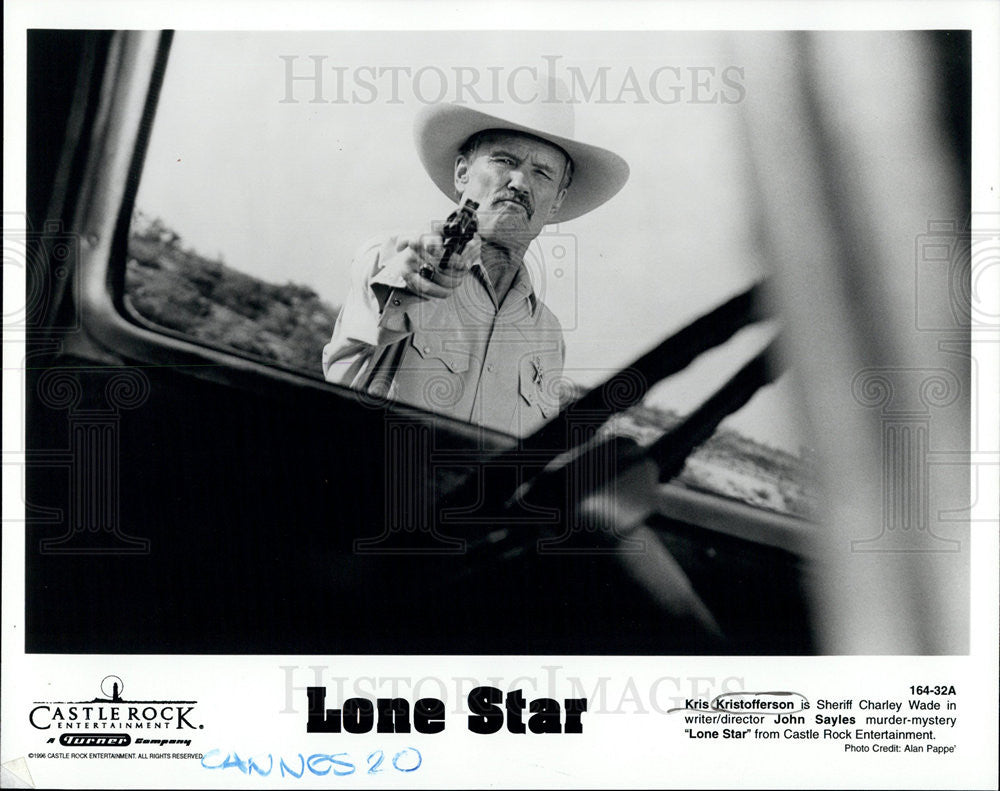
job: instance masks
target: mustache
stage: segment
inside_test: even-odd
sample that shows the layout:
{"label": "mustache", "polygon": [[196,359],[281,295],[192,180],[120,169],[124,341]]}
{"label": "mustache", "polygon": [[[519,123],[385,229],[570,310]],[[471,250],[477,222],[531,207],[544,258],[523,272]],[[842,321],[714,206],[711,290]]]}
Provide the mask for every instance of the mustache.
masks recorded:
{"label": "mustache", "polygon": [[505,193],[507,192],[496,195],[492,202],[494,205],[499,202],[508,201],[514,202],[522,206],[525,210],[529,219],[533,214],[533,207],[530,198],[526,195],[519,193]]}

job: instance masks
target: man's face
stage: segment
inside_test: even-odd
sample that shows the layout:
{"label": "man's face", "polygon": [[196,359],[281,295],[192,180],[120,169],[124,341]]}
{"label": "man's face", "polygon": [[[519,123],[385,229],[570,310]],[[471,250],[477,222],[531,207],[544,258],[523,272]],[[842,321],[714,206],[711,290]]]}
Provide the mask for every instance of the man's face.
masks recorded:
{"label": "man's face", "polygon": [[566,190],[562,185],[568,162],[561,149],[535,138],[512,132],[496,132],[483,135],[474,151],[457,157],[455,171],[455,185],[462,198],[471,198],[479,203],[477,214],[480,235],[484,240],[503,246],[523,249],[537,236],[562,203]]}

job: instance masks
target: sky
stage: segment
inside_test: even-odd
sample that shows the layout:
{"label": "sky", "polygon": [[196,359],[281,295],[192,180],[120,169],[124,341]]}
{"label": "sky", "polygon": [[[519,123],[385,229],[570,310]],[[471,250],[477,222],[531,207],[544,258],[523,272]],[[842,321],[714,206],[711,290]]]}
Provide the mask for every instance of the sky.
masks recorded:
{"label": "sky", "polygon": [[[180,32],[175,36],[136,206],[179,232],[184,245],[270,282],[307,284],[336,306],[345,297],[352,255],[365,241],[383,233],[421,228],[448,215],[454,206],[425,175],[413,145],[412,122],[420,107],[436,101],[460,101],[487,112],[494,101],[526,96],[529,69],[564,80],[573,97],[578,139],[614,150],[630,162],[631,180],[615,198],[582,218],[546,228],[526,257],[537,293],[561,320],[567,340],[566,372],[585,386],[593,386],[702,313],[756,281],[765,270],[754,229],[757,222],[740,107],[762,89],[732,57],[727,34],[567,32],[390,33]],[[684,412],[694,407],[767,340],[771,330],[745,332],[654,392],[654,403]],[[756,439],[792,450],[806,442],[793,415],[791,382],[784,380],[760,393],[730,424]]]}

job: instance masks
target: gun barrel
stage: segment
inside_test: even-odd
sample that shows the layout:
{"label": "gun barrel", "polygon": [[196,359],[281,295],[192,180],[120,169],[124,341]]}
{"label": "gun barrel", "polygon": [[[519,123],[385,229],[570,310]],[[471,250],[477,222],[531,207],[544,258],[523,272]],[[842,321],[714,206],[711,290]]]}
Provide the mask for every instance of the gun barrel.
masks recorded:
{"label": "gun barrel", "polygon": [[460,254],[476,232],[478,226],[475,211],[479,208],[479,203],[467,197],[462,205],[450,215],[442,231],[445,241],[443,254],[438,266],[442,270],[447,269],[449,261],[454,254]]}

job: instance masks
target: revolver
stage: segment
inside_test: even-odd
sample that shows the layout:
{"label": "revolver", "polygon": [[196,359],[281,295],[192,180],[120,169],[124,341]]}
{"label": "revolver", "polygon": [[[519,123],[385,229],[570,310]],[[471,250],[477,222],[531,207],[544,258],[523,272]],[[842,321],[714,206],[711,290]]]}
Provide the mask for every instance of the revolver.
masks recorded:
{"label": "revolver", "polygon": [[[444,243],[444,251],[437,267],[443,270],[448,269],[448,262],[453,255],[460,254],[476,232],[478,227],[476,213],[479,203],[467,197],[460,207],[451,214],[446,221],[442,230],[442,236]],[[435,271],[434,267],[426,264],[419,269],[420,275],[428,279],[432,278]]]}

